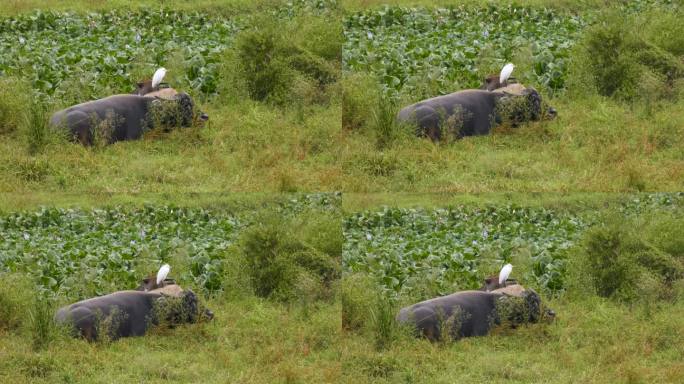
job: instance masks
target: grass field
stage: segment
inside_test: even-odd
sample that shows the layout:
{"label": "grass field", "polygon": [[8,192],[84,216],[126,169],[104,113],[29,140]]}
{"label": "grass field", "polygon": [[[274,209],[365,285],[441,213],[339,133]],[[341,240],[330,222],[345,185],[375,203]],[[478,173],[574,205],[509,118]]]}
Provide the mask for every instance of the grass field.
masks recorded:
{"label": "grass field", "polygon": [[[559,54],[565,87],[552,93],[537,82],[547,75],[531,76],[534,62],[528,55],[533,39],[511,35],[517,48],[500,53],[483,49],[476,54],[474,72],[455,72],[434,85],[427,80],[428,72],[416,72],[412,81],[424,87],[401,93],[397,104],[383,105],[373,71],[341,69],[341,52],[351,48],[338,35],[345,17],[362,11],[370,15],[379,12],[381,2],[309,3],[296,1],[291,8],[280,8],[274,3],[231,2],[221,6],[210,0],[197,5],[196,10],[230,22],[246,31],[258,22],[262,36],[271,39],[283,61],[300,60],[292,52],[304,54],[315,72],[273,66],[274,76],[280,76],[266,101],[249,98],[248,72],[235,70],[258,56],[240,56],[238,45],[247,50],[249,40],[240,32],[221,43],[229,47],[225,53],[211,54],[204,77],[193,77],[196,64],[181,50],[163,50],[155,60],[139,56],[122,70],[127,74],[104,78],[84,89],[78,79],[67,76],[49,105],[49,110],[90,97],[100,97],[112,92],[128,92],[138,78],[149,77],[157,66],[164,65],[170,70],[169,79],[181,89],[190,90],[211,118],[207,126],[166,133],[151,132],[143,141],[118,143],[104,148],[87,149],[44,134],[36,139],[34,124],[24,122],[29,103],[24,92],[10,92],[0,108],[6,116],[0,153],[0,191],[23,196],[34,191],[76,195],[145,194],[164,193],[171,196],[192,192],[246,192],[341,191],[357,193],[422,192],[498,193],[502,191],[531,192],[618,192],[680,190],[684,182],[681,143],[684,109],[679,93],[681,89],[676,64],[672,85],[663,86],[645,82],[661,75],[635,58],[625,57],[625,64],[647,69],[638,73],[641,93],[630,100],[598,94],[587,69],[586,36],[578,32],[567,42],[576,44]],[[554,121],[525,124],[517,129],[503,128],[486,137],[474,137],[436,145],[427,140],[413,137],[409,129],[380,128],[400,105],[468,85],[490,71],[496,71],[506,59],[517,63],[515,74],[529,85],[536,86],[560,114]],[[656,45],[666,61],[681,56],[681,41],[675,38],[663,43],[677,27],[672,23],[680,9],[670,2],[674,15],[666,16],[645,31],[645,45]],[[647,23],[659,17],[658,10],[643,14],[599,12],[592,3],[582,2],[580,16],[588,23],[604,14],[612,24]],[[47,2],[5,4],[3,14],[19,15]],[[114,9],[120,3],[89,4],[74,2],[54,9]],[[576,3],[559,1],[548,5],[553,16],[576,15],[567,9]],[[8,87],[31,87],[22,81],[22,72],[31,78],[34,69],[16,72],[5,80]],[[390,41],[397,40],[400,29],[379,29],[372,32]],[[294,38],[284,42],[272,28],[278,24]],[[485,3],[472,1],[465,6],[477,9]],[[185,9],[183,5],[164,2],[171,9]],[[154,1],[134,6],[155,7]],[[412,38],[419,38],[421,33],[412,30]],[[522,5],[539,6],[534,0]],[[216,91],[205,95],[201,89]],[[363,28],[353,33],[364,35]],[[585,26],[579,32],[592,31]]]}
{"label": "grass field", "polygon": [[[457,197],[407,195],[384,199],[389,208],[378,206],[379,197],[371,203],[352,197],[347,204],[355,206],[356,213],[345,218],[345,273],[342,286],[343,320],[342,345],[342,383],[446,383],[455,381],[506,383],[536,383],[679,382],[683,379],[681,359],[683,355],[680,316],[684,310],[682,298],[682,246],[679,233],[683,230],[681,195],[590,196],[584,193],[563,197],[552,195],[518,196],[513,200],[525,217],[517,217],[508,213],[511,203],[499,196]],[[483,277],[495,273],[505,261],[514,263],[513,276],[542,294],[543,301],[558,314],[554,322],[529,325],[513,329],[501,329],[489,336],[433,343],[415,338],[393,322],[399,307],[454,291],[478,287]],[[629,259],[630,252],[644,256],[651,247],[668,252],[678,265],[680,276],[670,287],[641,285],[645,276],[636,269],[622,276],[606,265],[602,277],[618,284],[637,284],[638,298],[599,295],[593,283],[601,272],[583,267],[583,262],[604,256],[617,264]],[[561,291],[549,291],[548,280],[537,278],[538,247],[549,241],[567,244],[550,251],[550,255],[565,264],[559,270],[563,280]],[[604,238],[604,231],[618,231],[620,240],[612,244]],[[476,253],[473,260],[457,258],[466,246]],[[591,224],[587,227],[574,226],[576,232],[568,230],[567,219]],[[472,219],[458,222],[458,215],[469,215]],[[516,236],[515,228],[529,228]],[[541,235],[530,243],[525,237]],[[489,236],[481,235],[482,228],[488,229]]]}
{"label": "grass field", "polygon": [[[67,194],[204,193],[225,191],[276,192],[340,190],[342,173],[335,161],[337,144],[340,136],[341,107],[336,84],[340,69],[341,35],[340,13],[331,2],[298,1],[288,5],[278,2],[206,2],[197,5],[188,17],[213,22],[195,31],[175,31],[162,23],[178,22],[171,16],[157,16],[159,2],[135,3],[131,16],[120,10],[122,3],[74,2],[70,5],[43,2],[3,4],[4,12],[23,26],[22,41],[36,50],[23,48],[15,43],[17,36],[8,23],[2,36],[9,51],[0,65],[4,69],[1,114],[3,166],[0,172],[0,192],[24,195],[33,190]],[[152,132],[142,141],[89,149],[67,142],[56,134],[42,128],[47,115],[52,111],[84,100],[132,91],[135,82],[149,77],[159,65],[169,69],[168,81],[179,89],[189,92],[210,117],[207,125],[165,134]],[[110,27],[99,24],[98,18],[84,19],[92,9],[113,12],[115,23]],[[63,48],[76,43],[68,38],[68,33],[54,25],[71,25],[82,30],[78,36],[79,51],[75,53]],[[23,15],[34,7],[72,10],[69,14],[40,14],[33,19]],[[189,11],[186,7],[164,2],[165,10]],[[54,39],[59,39],[59,53],[45,54],[39,50],[52,50]],[[121,28],[132,32],[112,37],[110,28]],[[28,92],[15,93],[17,87],[35,89],[40,99]],[[147,20],[152,26],[136,25],[136,17]],[[207,42],[205,47],[187,39],[194,37]],[[253,72],[260,64],[271,68],[257,73]],[[135,48],[140,43],[147,51]],[[27,62],[26,54],[34,56]]]}
{"label": "grass field", "polygon": [[[539,383],[679,383],[684,381],[684,287],[683,200],[684,176],[684,8],[675,0],[525,0],[512,1],[380,0],[141,0],[11,0],[0,3],[0,257],[0,383],[196,382],[201,383]],[[214,321],[156,329],[144,337],[91,343],[69,337],[50,322],[56,307],[81,299],[131,287],[166,261],[172,264],[172,277],[197,293],[215,315]],[[555,322],[498,330],[491,336],[433,343],[414,337],[393,322],[399,307],[457,290],[476,288],[483,276],[495,273],[505,261],[514,263],[513,276],[537,291],[558,316]],[[510,61],[516,64],[514,76],[536,89],[559,113],[555,120],[498,128],[490,135],[433,143],[394,121],[399,107],[436,95],[472,87]],[[166,82],[190,94],[210,119],[204,126],[146,133],[142,140],[84,147],[47,128],[45,122],[53,111],[90,99],[132,91],[136,81],[149,78],[160,65],[168,69]]]}
{"label": "grass field", "polygon": [[[543,2],[550,8],[537,12],[538,2],[525,2],[514,7],[490,5],[492,17],[488,18],[482,2],[469,2],[452,8],[438,2],[395,2],[401,7],[379,7],[361,10],[363,1],[351,7],[359,11],[345,21],[343,126],[347,141],[341,155],[348,173],[353,176],[345,191],[364,192],[413,191],[467,193],[513,191],[523,192],[536,191],[556,192],[603,191],[608,192],[682,190],[681,100],[681,67],[682,41],[669,38],[677,28],[671,16],[682,10],[673,2],[619,2],[596,10],[589,1],[573,4],[582,9],[579,13],[566,8],[571,2]],[[506,128],[486,137],[471,137],[438,145],[412,137],[410,129],[394,126],[393,115],[400,107],[432,96],[478,85],[487,74],[497,72],[508,60],[517,64],[514,73],[524,83],[538,89],[559,114],[554,121],[526,124],[516,129]],[[671,59],[673,82],[669,85],[659,84],[657,65],[644,58],[653,46],[665,47],[658,52]],[[638,26],[644,32],[636,37],[628,26]],[[614,41],[613,48],[601,46]],[[634,12],[643,8],[649,12]]]}
{"label": "grass field", "polygon": [[[319,194],[263,197],[227,202],[221,207],[214,203],[208,207],[172,207],[160,205],[128,203],[110,207],[31,210],[2,214],[0,302],[3,308],[0,312],[0,376],[3,382],[109,382],[118,381],[167,382],[336,382],[341,373],[339,359],[340,304],[336,297],[336,274],[340,264],[341,240],[340,196]],[[183,287],[195,291],[215,315],[214,321],[153,330],[151,336],[113,342],[103,341],[93,343],[71,338],[50,323],[56,307],[112,291],[134,288],[141,279],[163,262],[172,264],[171,276]],[[310,256],[321,266],[328,265],[324,276],[295,262]],[[268,256],[263,256],[261,243],[268,244]],[[261,289],[264,283],[275,290],[270,292]]]}

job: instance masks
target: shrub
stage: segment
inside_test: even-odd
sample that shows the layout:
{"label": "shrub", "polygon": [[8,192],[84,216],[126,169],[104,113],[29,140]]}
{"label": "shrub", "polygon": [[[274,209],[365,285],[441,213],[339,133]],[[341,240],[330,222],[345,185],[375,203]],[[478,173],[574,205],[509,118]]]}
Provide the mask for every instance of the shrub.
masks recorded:
{"label": "shrub", "polygon": [[[332,52],[341,50],[341,36],[320,47],[312,43],[312,39],[304,33],[320,30],[323,26],[304,18],[288,22],[279,21],[271,18],[261,18],[254,23],[255,28],[244,31],[237,36],[234,46],[224,54],[222,76],[225,80],[220,91],[226,98],[235,101],[245,98],[282,106],[293,105],[297,106],[327,103],[330,99],[330,92],[327,87],[336,82],[339,75],[339,59]],[[314,40],[318,40],[322,37],[318,35]]]}
{"label": "shrub", "polygon": [[606,224],[593,228],[587,232],[584,238],[581,266],[576,273],[587,275],[590,282],[598,295],[604,297],[614,298],[620,301],[631,302],[641,298],[645,301],[660,298],[666,298],[671,290],[672,284],[684,275],[684,267],[681,262],[668,253],[647,242],[641,234],[634,229],[637,224],[633,222],[626,222],[620,218],[610,218]]}
{"label": "shrub", "polygon": [[591,86],[601,95],[629,101],[655,101],[660,99],[677,97],[677,80],[684,77],[684,64],[681,60],[681,39],[663,37],[670,35],[662,32],[672,24],[672,18],[662,11],[655,10],[648,13],[626,17],[617,11],[607,12],[595,25],[588,29],[573,56],[573,71],[571,83],[576,87]]}
{"label": "shrub", "polygon": [[658,220],[654,219],[650,225],[645,228],[644,235],[649,242],[681,262],[684,262],[684,237],[681,235],[684,228],[684,218],[671,216],[662,218]]}
{"label": "shrub", "polygon": [[239,63],[246,83],[249,96],[254,100],[261,101],[274,100],[280,100],[285,97],[295,74],[289,67],[279,51],[285,45],[282,35],[267,25],[263,28],[245,32],[236,40],[236,46]]}
{"label": "shrub", "polygon": [[334,63],[341,63],[342,50],[342,46],[345,40],[342,29],[342,22],[330,17],[302,17],[299,26],[300,33],[296,36],[300,41],[300,45],[306,50],[321,58]]}
{"label": "shrub", "polygon": [[339,276],[339,258],[334,258],[302,240],[303,234],[293,229],[300,227],[290,219],[286,219],[279,215],[265,213],[259,216],[255,225],[247,230],[241,237],[241,247],[247,270],[254,291],[256,295],[287,302],[296,299],[308,302],[330,296],[330,283]]}
{"label": "shrub", "polygon": [[[278,22],[268,17],[255,22],[256,28],[242,32],[237,38],[233,49],[227,50],[223,60],[222,77],[226,79],[220,92],[228,99],[237,100],[244,97],[281,106],[319,104],[328,102],[329,98],[327,86],[337,81],[339,69],[335,58],[330,59],[330,47],[323,49],[314,48],[304,34],[308,29],[308,24],[292,22],[288,23]],[[335,40],[330,44],[342,46]]]}

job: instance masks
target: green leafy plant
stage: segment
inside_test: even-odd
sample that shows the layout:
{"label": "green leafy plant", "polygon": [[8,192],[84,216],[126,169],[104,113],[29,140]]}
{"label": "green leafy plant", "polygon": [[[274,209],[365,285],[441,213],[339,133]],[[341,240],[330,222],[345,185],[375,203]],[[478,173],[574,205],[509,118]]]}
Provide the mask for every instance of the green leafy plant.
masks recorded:
{"label": "green leafy plant", "polygon": [[[109,207],[86,210],[55,208],[45,208],[32,212],[15,212],[0,215],[0,270],[27,274],[43,290],[77,299],[90,297],[137,286],[141,278],[155,272],[161,263],[173,261],[176,281],[191,283],[208,293],[221,290],[225,276],[223,265],[226,259],[234,256],[231,251],[241,233],[254,224],[253,211],[247,210],[234,213],[227,210],[148,205],[141,207]],[[272,215],[292,218],[313,212],[323,216],[336,213],[339,209],[340,197],[334,194],[312,194],[308,195],[294,195],[282,201],[272,203],[265,209]],[[308,247],[316,256],[322,254],[314,247]],[[316,266],[314,257],[310,257],[312,268]]]}
{"label": "green leafy plant", "polygon": [[[575,248],[586,229],[591,227],[600,219],[595,215],[582,215],[542,208],[531,208],[512,205],[481,207],[458,206],[428,210],[422,209],[384,208],[380,210],[360,212],[348,216],[344,222],[344,235],[343,264],[345,272],[368,274],[382,287],[393,294],[426,297],[451,293],[460,289],[475,289],[480,287],[484,277],[498,271],[504,263],[519,260],[518,267],[522,267],[526,275],[518,277],[530,284],[554,293],[566,288],[566,267],[569,251]],[[657,210],[664,211],[681,209],[684,194],[664,194],[639,195],[624,201],[615,209],[623,215],[630,216]],[[653,256],[642,261],[670,274],[675,273],[660,253],[647,254]]]}
{"label": "green leafy plant", "polygon": [[475,88],[480,86],[485,75],[498,71],[505,62],[513,60],[518,52],[531,50],[531,67],[519,69],[516,76],[552,91],[560,90],[565,86],[566,68],[571,48],[585,24],[579,16],[560,13],[552,9],[523,7],[512,5],[492,5],[485,7],[413,8],[388,6],[352,14],[344,22],[345,45],[343,51],[343,64],[345,69],[373,73],[389,93],[420,93],[426,84],[432,84],[432,93],[447,93],[462,88]]}

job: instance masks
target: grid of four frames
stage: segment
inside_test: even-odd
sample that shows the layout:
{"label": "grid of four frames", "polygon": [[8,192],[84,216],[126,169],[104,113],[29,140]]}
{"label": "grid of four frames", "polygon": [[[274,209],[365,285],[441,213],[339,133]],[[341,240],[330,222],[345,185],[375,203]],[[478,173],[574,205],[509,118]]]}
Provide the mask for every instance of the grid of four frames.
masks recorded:
{"label": "grid of four frames", "polygon": [[684,42],[682,4],[667,0],[598,1],[280,0],[160,0],[96,2],[44,0],[0,3],[0,284],[0,383],[172,382],[177,383],[545,383],[682,382],[684,287]]}

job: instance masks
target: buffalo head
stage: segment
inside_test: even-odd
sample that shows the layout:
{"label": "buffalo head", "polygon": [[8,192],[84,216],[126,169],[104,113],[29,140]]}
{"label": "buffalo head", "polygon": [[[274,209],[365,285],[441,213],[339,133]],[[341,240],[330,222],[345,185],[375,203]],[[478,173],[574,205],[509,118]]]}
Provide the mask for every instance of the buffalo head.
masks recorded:
{"label": "buffalo head", "polygon": [[141,283],[135,290],[161,294],[163,297],[158,300],[158,304],[164,313],[161,317],[171,324],[175,324],[187,322],[196,322],[200,313],[206,318],[212,320],[214,315],[212,311],[206,308],[201,312],[198,307],[198,300],[196,294],[190,290],[184,290],[176,283],[174,279],[167,278],[157,284],[155,275],[143,279]]}
{"label": "buffalo head", "polygon": [[153,126],[174,127],[186,127],[191,126],[194,121],[204,122],[208,120],[208,115],[196,109],[192,98],[186,93],[182,92],[178,93],[171,88],[146,94],[145,98],[152,98],[150,113]]}
{"label": "buffalo head", "polygon": [[534,88],[528,87],[518,83],[514,83],[494,90],[491,92],[500,96],[497,103],[497,111],[502,121],[506,121],[515,126],[527,121],[535,121],[543,119],[552,119],[556,117],[557,113],[553,107],[546,105],[541,96]]}

